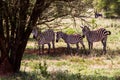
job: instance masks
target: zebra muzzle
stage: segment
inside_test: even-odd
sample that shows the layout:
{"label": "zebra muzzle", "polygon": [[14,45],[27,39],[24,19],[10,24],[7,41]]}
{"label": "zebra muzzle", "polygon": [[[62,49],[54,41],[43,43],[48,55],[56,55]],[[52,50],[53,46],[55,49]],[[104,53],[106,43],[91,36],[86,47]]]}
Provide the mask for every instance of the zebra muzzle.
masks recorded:
{"label": "zebra muzzle", "polygon": [[58,40],[55,41],[58,42]]}

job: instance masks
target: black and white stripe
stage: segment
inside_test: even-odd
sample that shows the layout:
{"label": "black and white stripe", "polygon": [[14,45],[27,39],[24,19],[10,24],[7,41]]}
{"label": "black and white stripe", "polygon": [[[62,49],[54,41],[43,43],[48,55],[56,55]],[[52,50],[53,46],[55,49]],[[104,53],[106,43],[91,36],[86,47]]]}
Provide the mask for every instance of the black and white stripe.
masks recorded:
{"label": "black and white stripe", "polygon": [[95,12],[95,18],[102,17],[103,17],[103,15],[99,13]]}
{"label": "black and white stripe", "polygon": [[96,30],[91,31],[89,28],[90,27],[85,26],[81,26],[83,34],[84,35],[86,36],[88,42],[89,48],[90,51],[93,47],[93,42],[96,42],[101,41],[103,45],[103,52],[106,53],[106,46],[107,36],[111,34],[111,32],[106,30],[105,28],[101,28]]}
{"label": "black and white stripe", "polygon": [[53,30],[51,29],[49,29],[43,32],[39,33],[37,28],[34,28],[32,32],[34,37],[38,42],[39,47],[41,44],[42,46],[42,53],[44,53],[44,44],[48,44],[48,49],[49,47],[48,52],[49,54],[51,46],[50,42],[52,42],[53,48],[55,53],[55,47],[54,43],[55,39],[55,34]]}
{"label": "black and white stripe", "polygon": [[76,44],[77,48],[77,52],[79,48],[79,43],[81,43],[81,44],[85,50],[85,47],[83,43],[83,40],[84,36],[82,36],[79,34],[73,35],[69,35],[60,31],[61,32],[57,32],[56,38],[56,42],[58,42],[61,37],[67,45],[67,48],[69,52],[70,50],[70,44]]}

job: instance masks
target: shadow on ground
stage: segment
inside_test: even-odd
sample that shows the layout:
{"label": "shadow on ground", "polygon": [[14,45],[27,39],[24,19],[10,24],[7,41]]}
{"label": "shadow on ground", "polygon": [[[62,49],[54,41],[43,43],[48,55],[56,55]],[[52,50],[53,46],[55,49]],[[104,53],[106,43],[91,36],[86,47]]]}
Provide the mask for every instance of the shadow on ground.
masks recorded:
{"label": "shadow on ground", "polygon": [[[60,48],[56,48],[56,50],[55,54],[53,49],[51,49],[49,55],[48,53],[48,49],[44,49],[44,54],[40,53],[42,54],[39,54],[39,50],[37,49],[27,49],[26,48],[25,53],[30,54],[44,55],[55,56],[69,55],[71,56],[71,53],[68,53],[67,49],[65,48],[67,47],[58,47]],[[102,53],[102,49],[94,49],[90,52],[92,53],[88,53],[88,48],[85,52],[83,49],[80,49],[77,55],[80,56],[82,55],[87,56],[91,55],[94,56],[98,56],[111,55],[109,56],[119,55],[120,54],[120,50],[114,50],[108,49],[106,54],[104,54]],[[71,49],[72,55],[75,55],[77,52],[76,48],[73,48]]]}

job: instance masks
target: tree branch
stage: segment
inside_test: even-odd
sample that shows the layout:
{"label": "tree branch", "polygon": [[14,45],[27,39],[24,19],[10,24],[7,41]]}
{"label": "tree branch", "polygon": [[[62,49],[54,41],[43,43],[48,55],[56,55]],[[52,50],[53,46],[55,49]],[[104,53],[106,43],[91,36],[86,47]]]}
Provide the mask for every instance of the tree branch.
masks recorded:
{"label": "tree branch", "polygon": [[57,18],[51,18],[53,19],[45,20],[42,22],[37,21],[39,22],[37,23],[36,24],[36,25],[40,25],[46,23],[46,22],[50,22],[56,19]]}

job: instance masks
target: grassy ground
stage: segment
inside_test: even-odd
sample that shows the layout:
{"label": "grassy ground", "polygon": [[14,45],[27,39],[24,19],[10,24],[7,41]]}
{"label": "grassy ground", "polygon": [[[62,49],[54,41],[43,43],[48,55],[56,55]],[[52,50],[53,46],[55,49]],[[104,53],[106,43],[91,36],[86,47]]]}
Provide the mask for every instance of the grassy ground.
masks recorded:
{"label": "grassy ground", "polygon": [[[82,52],[80,49],[80,55],[74,56],[67,54],[66,47],[65,49],[66,45],[61,39],[59,43],[56,43],[56,54],[53,54],[52,51],[54,50],[51,50],[51,54],[48,55],[48,54],[37,56],[38,50],[35,49],[35,50],[32,48],[36,48],[33,40],[31,40],[29,41],[24,55],[22,60],[21,67],[21,71],[11,76],[6,77],[2,77],[0,80],[8,80],[9,77],[9,80],[120,80],[120,36],[120,20],[114,20],[108,19],[110,20],[98,19],[94,21],[88,19],[89,22],[94,22],[92,23],[94,27],[91,27],[91,29],[94,29],[99,28],[94,25],[97,24],[97,26],[104,26],[106,29],[111,31],[112,33],[108,38],[107,49],[107,53],[104,55],[101,54],[102,50],[102,46],[101,42],[94,43],[94,48],[90,55],[85,56],[87,55],[82,54]],[[75,45],[71,45],[73,53],[76,53],[75,49]],[[75,28],[71,27],[72,29],[72,31],[77,29],[81,30],[79,27]],[[86,40],[84,38],[84,42],[87,49],[88,49]],[[79,24],[80,23],[76,24],[79,25]]]}

